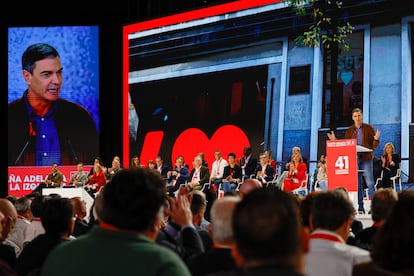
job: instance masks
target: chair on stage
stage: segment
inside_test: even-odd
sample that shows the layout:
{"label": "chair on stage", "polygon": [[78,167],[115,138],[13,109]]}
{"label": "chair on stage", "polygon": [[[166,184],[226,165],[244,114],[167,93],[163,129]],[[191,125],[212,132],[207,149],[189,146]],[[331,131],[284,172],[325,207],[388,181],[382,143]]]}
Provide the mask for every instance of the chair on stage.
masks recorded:
{"label": "chair on stage", "polygon": [[400,168],[398,169],[397,170],[396,175],[392,177],[390,177],[391,182],[392,180],[394,190],[397,191],[396,189],[396,185],[398,182],[399,186],[399,191],[402,191],[401,173],[401,168]]}

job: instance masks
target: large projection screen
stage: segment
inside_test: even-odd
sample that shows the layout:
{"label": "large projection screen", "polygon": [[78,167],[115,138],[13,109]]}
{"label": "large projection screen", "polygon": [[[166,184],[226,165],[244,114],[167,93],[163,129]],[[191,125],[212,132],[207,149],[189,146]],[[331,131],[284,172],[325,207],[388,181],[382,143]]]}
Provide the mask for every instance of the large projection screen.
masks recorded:
{"label": "large projection screen", "polygon": [[[176,156],[182,155],[191,168],[194,156],[201,151],[210,167],[214,159],[214,150],[220,150],[226,159],[229,152],[235,152],[238,160],[241,157],[245,146],[252,146],[255,155],[259,154],[263,147],[268,73],[267,65],[246,62],[236,62],[225,64],[219,64],[219,59],[228,60],[236,53],[252,55],[241,50],[225,53],[208,54],[204,57],[180,63],[169,62],[169,56],[161,57],[162,61],[157,66],[145,57],[146,47],[156,47],[156,40],[162,38],[164,43],[171,38],[170,49],[160,48],[158,52],[169,51],[171,58],[187,54],[178,51],[174,54],[173,36],[180,32],[184,33],[188,31],[188,40],[192,37],[191,30],[187,30],[187,26],[201,25],[210,23],[218,17],[262,7],[280,2],[280,0],[242,0],[124,26],[123,41],[123,84],[124,88],[123,95],[123,122],[123,159],[128,160],[135,155],[139,156],[143,165],[160,155],[167,165],[174,165]],[[215,67],[203,65],[210,59],[215,61]]]}
{"label": "large projection screen", "polygon": [[[33,27],[8,27],[8,104],[9,108],[8,125],[9,129],[8,146],[8,194],[19,196],[32,192],[46,177],[51,171],[52,163],[57,163],[65,176],[64,183],[70,178],[72,172],[76,172],[76,164],[81,161],[86,165],[93,163],[93,158],[99,155],[99,26],[37,26]],[[65,159],[62,153],[50,162],[45,161],[41,165],[38,158],[28,158],[29,150],[38,151],[37,137],[45,136],[38,123],[30,114],[30,108],[18,108],[23,112],[16,112],[16,108],[11,110],[12,103],[22,98],[25,103],[23,96],[29,85],[23,74],[22,65],[22,55],[29,46],[37,43],[46,43],[52,46],[58,51],[62,68],[62,82],[59,93],[58,98],[75,104],[88,113],[88,129],[82,128],[85,124],[76,121],[76,117],[71,113],[65,114],[65,121],[64,126],[56,125],[57,128],[70,129],[70,133],[60,140],[60,146],[53,152],[63,151],[63,143],[67,142],[73,155],[71,159]],[[38,87],[58,87],[51,81],[47,84],[38,85]],[[88,139],[88,133],[93,133],[93,139]],[[57,104],[55,110],[63,105]],[[48,113],[42,116],[46,117],[53,113]],[[59,124],[55,116],[54,123]],[[59,129],[57,137],[61,138]],[[23,131],[13,131],[19,128]],[[41,74],[46,75],[46,71]]]}

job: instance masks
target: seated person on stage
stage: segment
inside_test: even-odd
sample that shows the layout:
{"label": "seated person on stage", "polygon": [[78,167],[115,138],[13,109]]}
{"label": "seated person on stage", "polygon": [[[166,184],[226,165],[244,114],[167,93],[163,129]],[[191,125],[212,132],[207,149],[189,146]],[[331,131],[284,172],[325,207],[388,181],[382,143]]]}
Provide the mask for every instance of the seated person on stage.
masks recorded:
{"label": "seated person on stage", "polygon": [[106,183],[105,173],[104,172],[102,166],[95,162],[94,167],[94,172],[85,186],[84,189],[94,198],[95,193],[99,192],[99,191]]}
{"label": "seated person on stage", "polygon": [[49,174],[48,175],[45,181],[47,187],[62,187],[63,175],[59,170],[57,162],[52,165],[52,172]]}
{"label": "seated person on stage", "polygon": [[240,181],[241,183],[242,177],[242,171],[241,167],[237,164],[236,163],[236,154],[232,152],[231,151],[228,155],[228,162],[229,164],[225,167],[223,172],[222,187],[224,193],[228,192],[228,191],[236,189],[237,186]]}
{"label": "seated person on stage", "polygon": [[119,156],[118,157],[117,155],[113,157],[112,164],[110,168],[107,168],[107,171],[103,170],[105,177],[107,181],[110,181],[115,174],[122,170],[121,164],[121,160]]}
{"label": "seated person on stage", "polygon": [[269,164],[267,155],[265,153],[261,153],[259,159],[259,164],[256,169],[256,177],[263,185],[267,185],[268,182],[273,180],[275,172],[274,173],[274,168]]}
{"label": "seated person on stage", "polygon": [[87,183],[88,179],[87,174],[84,170],[84,164],[81,162],[80,161],[77,165],[77,172],[72,175],[69,181],[69,185],[71,186],[78,187],[82,187]]}
{"label": "seated person on stage", "polygon": [[212,165],[212,171],[211,169],[210,179],[212,184],[215,185],[216,190],[219,186],[219,185],[222,181],[224,169],[228,164],[228,162],[224,159],[223,159],[221,155],[221,151],[217,150],[216,150],[214,154],[215,156],[215,160]]}
{"label": "seated person on stage", "polygon": [[204,184],[209,182],[210,173],[208,167],[202,165],[202,159],[198,154],[194,159],[193,166],[194,166],[189,175],[187,181],[187,185],[190,189],[190,190],[194,189],[201,190]]}
{"label": "seated person on stage", "polygon": [[258,164],[257,158],[252,154],[252,147],[250,146],[245,146],[243,150],[243,155],[240,160],[240,165],[242,169],[243,176],[243,180],[249,178],[256,173],[256,169]]}
{"label": "seated person on stage", "polygon": [[321,155],[320,160],[317,165],[317,168],[315,169],[313,177],[314,181],[312,186],[312,190],[328,190],[327,170],[326,160],[326,156],[325,155]]}
{"label": "seated person on stage", "polygon": [[187,180],[189,172],[187,167],[186,167],[184,163],[184,159],[182,156],[178,156],[175,161],[176,161],[176,165],[175,165],[174,169],[167,172],[167,184],[169,195],[173,195],[179,188],[181,184],[185,184]]}
{"label": "seated person on stage", "polygon": [[399,155],[395,152],[394,145],[390,142],[385,144],[384,149],[384,153],[382,157],[381,156],[382,166],[383,175],[382,182],[382,187],[384,188],[391,187],[391,182],[390,177],[394,177],[397,173],[397,169],[399,169],[401,160]]}
{"label": "seated person on stage", "polygon": [[293,190],[299,188],[303,180],[306,180],[306,176],[307,168],[306,164],[303,161],[301,153],[296,153],[292,154],[291,160],[287,177],[284,181],[283,184],[283,190],[289,192],[293,191]]}
{"label": "seated person on stage", "polygon": [[265,153],[268,159],[268,162],[273,168],[276,175],[278,173],[277,166],[277,162],[273,159],[272,154],[270,150],[267,150],[263,153]]}
{"label": "seated person on stage", "polygon": [[[285,179],[288,177],[289,167],[290,169],[290,163],[292,162],[292,158],[289,162],[287,162],[283,168],[284,169],[279,178],[278,179],[276,186],[279,188],[281,188]],[[301,155],[301,148],[298,146],[294,146],[292,149],[291,157],[293,154],[300,153]],[[307,164],[307,160],[302,156],[302,162],[306,164]]]}

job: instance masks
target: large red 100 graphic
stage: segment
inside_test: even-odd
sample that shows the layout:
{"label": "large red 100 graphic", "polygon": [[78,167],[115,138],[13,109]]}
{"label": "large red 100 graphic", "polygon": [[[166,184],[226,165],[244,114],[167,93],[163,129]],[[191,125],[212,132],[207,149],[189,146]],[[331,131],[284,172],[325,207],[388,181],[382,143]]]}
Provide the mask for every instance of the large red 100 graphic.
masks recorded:
{"label": "large red 100 graphic", "polygon": [[[244,147],[250,145],[250,142],[246,134],[239,127],[232,125],[224,125],[215,131],[211,138],[210,138],[201,130],[197,128],[190,128],[183,131],[177,138],[173,146],[171,154],[172,159],[171,164],[175,164],[174,160],[178,155],[182,155],[188,165],[192,168],[192,162],[195,156],[200,152],[204,152],[206,160],[210,167],[214,159],[214,151],[219,149],[222,153],[222,156],[227,159],[227,155],[230,151],[236,153],[237,158],[241,158]],[[159,150],[161,146],[164,134],[164,131],[155,131],[151,132],[148,132],[145,138],[140,158],[144,165],[150,159],[154,159],[159,154]],[[165,161],[169,164],[168,160]]]}

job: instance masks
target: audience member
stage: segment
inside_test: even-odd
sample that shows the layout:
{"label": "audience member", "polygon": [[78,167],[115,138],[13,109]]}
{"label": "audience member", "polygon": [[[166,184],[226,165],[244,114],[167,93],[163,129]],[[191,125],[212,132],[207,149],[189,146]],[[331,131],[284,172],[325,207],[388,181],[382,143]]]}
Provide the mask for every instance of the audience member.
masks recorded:
{"label": "audience member", "polygon": [[[102,158],[98,156],[99,157],[95,157],[93,164],[93,165],[98,164],[103,168],[104,173],[105,173],[107,169],[104,165]],[[92,166],[89,172],[88,177],[88,181],[94,173],[94,166]]]}
{"label": "audience member", "polygon": [[54,163],[52,166],[52,172],[48,174],[46,178],[45,183],[47,186],[48,187],[62,187],[63,175],[60,171],[57,163]]}
{"label": "audience member", "polygon": [[379,228],[385,221],[385,220],[393,206],[397,201],[398,197],[397,192],[390,188],[380,188],[375,192],[374,197],[371,202],[371,214],[373,222],[372,226],[365,228],[355,235],[355,245],[359,247],[367,250],[372,251],[373,240]]}
{"label": "audience member", "polygon": [[308,234],[303,230],[299,214],[298,205],[293,195],[276,189],[256,189],[247,194],[236,206],[233,215],[232,223],[235,243],[232,249],[232,255],[241,272],[234,271],[227,273],[217,273],[217,275],[303,275],[304,258],[304,254],[307,250],[308,244]]}
{"label": "audience member", "polygon": [[190,198],[190,202],[191,210],[193,217],[192,221],[201,238],[203,242],[204,248],[206,250],[210,249],[213,243],[206,229],[202,227],[202,223],[206,221],[205,219],[205,215],[207,204],[206,195],[202,192],[198,190],[194,190],[189,193]]}
{"label": "audience member", "polygon": [[264,153],[267,157],[269,165],[271,165],[273,167],[275,175],[277,175],[278,174],[277,163],[273,158],[272,153],[270,150],[266,150],[265,152],[264,150]]}
{"label": "audience member", "polygon": [[259,181],[256,179],[247,178],[249,179],[245,179],[240,187],[239,192],[240,197],[243,198],[249,193],[254,190],[258,189],[263,188],[263,186],[260,181]]}
{"label": "audience member", "polygon": [[354,266],[352,275],[358,276],[367,275],[385,276],[396,275],[414,275],[414,253],[413,249],[414,245],[414,217],[412,212],[414,209],[414,190],[404,190],[399,192],[397,201],[391,209],[383,224],[378,230],[374,238],[372,251],[371,252],[372,261]]}
{"label": "audience member", "polygon": [[399,169],[401,160],[400,156],[396,153],[395,152],[394,145],[390,142],[389,142],[385,144],[383,151],[384,151],[382,157],[381,155],[382,167],[382,180],[381,187],[386,188],[391,187],[391,179],[389,179],[397,174],[397,169]]}
{"label": "audience member", "polygon": [[287,177],[283,182],[283,186],[282,190],[287,192],[291,192],[295,189],[299,188],[302,183],[302,181],[305,181],[307,176],[307,167],[305,162],[304,164],[301,153],[295,153],[293,154],[292,155],[292,160],[289,164],[289,169]]}
{"label": "audience member", "polygon": [[77,165],[77,172],[73,174],[70,178],[69,183],[70,186],[78,187],[82,187],[88,182],[88,178],[87,174],[84,170],[84,164],[81,162],[80,161]]}
{"label": "audience member", "polygon": [[106,181],[110,181],[115,174],[122,170],[121,164],[121,160],[119,156],[117,155],[115,155],[112,160],[111,167],[106,169],[105,175]]}
{"label": "audience member", "polygon": [[242,169],[243,179],[252,178],[250,177],[255,177],[256,173],[256,169],[258,164],[257,158],[252,154],[252,147],[250,146],[245,146],[243,150],[243,155],[241,159],[240,160],[240,165]]}
{"label": "audience member", "polygon": [[222,181],[224,172],[224,168],[228,165],[228,161],[223,158],[220,150],[216,150],[214,153],[215,159],[212,165],[212,167],[210,175],[210,182],[214,185],[215,185],[216,190],[218,189],[220,184]]}
{"label": "audience member", "polygon": [[88,223],[85,218],[87,214],[86,203],[81,197],[71,197],[71,202],[75,219],[74,228],[72,234],[74,237],[78,237],[81,235],[85,234],[89,229]]}
{"label": "audience member", "polygon": [[24,196],[18,199],[14,204],[18,215],[14,228],[11,230],[7,239],[7,243],[15,248],[16,257],[18,257],[23,249],[23,245],[26,238],[25,234],[27,228],[31,223],[33,215],[31,209],[31,200]]}
{"label": "audience member", "polygon": [[188,259],[187,264],[192,274],[201,276],[216,272],[236,269],[235,263],[231,255],[231,249],[234,243],[234,239],[232,225],[232,218],[233,210],[240,200],[240,197],[236,196],[227,196],[214,202],[211,209],[211,222],[208,228],[209,234],[213,242],[213,246],[204,253],[192,257]]}
{"label": "audience member", "polygon": [[[374,195],[375,189],[374,185],[373,166],[374,149],[379,145],[380,132],[379,130],[375,131],[372,125],[364,123],[362,111],[359,107],[352,110],[352,119],[355,123],[353,125],[349,126],[345,133],[345,139],[356,139],[356,144],[371,149],[371,151],[358,153],[358,168],[361,172],[358,175],[358,213],[365,214],[363,199],[365,194],[363,180],[368,188],[369,199],[372,199]],[[328,135],[329,140],[336,140],[336,136],[332,130]]]}
{"label": "audience member", "polygon": [[255,174],[257,179],[266,187],[268,182],[273,181],[275,173],[274,168],[269,164],[267,155],[265,153],[261,153],[259,159],[259,163],[256,169]]}
{"label": "audience member", "polygon": [[7,199],[0,198],[0,212],[6,217],[2,221],[2,229],[0,242],[0,260],[4,261],[13,269],[15,268],[16,256],[14,247],[7,243],[7,239],[11,231],[15,226],[17,219],[18,214],[15,207],[12,202]]}
{"label": "audience member", "polygon": [[151,160],[148,160],[147,164],[147,168],[149,168],[151,170],[155,170],[156,165],[154,161],[155,160],[149,159]]}
{"label": "audience member", "polygon": [[155,168],[161,175],[165,180],[167,177],[167,172],[170,170],[168,165],[165,164],[161,156],[157,156],[155,160],[156,165]]}
{"label": "audience member", "polygon": [[157,236],[156,241],[159,244],[167,247],[175,252],[184,261],[193,256],[204,252],[204,247],[203,242],[198,232],[193,224],[192,215],[188,195],[189,191],[187,187],[181,186],[177,194],[177,198],[169,196],[165,201],[164,218],[162,222],[161,228]]}
{"label": "audience member", "polygon": [[140,161],[140,157],[139,159],[138,155],[135,155],[131,157],[130,166],[130,168],[134,168],[143,167],[143,166]]}
{"label": "audience member", "polygon": [[353,219],[355,215],[353,204],[348,197],[343,192],[336,190],[332,190],[319,193],[313,200],[311,208],[310,223],[312,231],[310,238],[310,251],[306,254],[305,265],[305,274],[310,276],[339,275],[351,275],[353,265],[370,260],[369,251],[350,245],[346,244]]}
{"label": "audience member", "polygon": [[180,186],[181,185],[186,183],[189,173],[188,169],[185,165],[184,162],[184,158],[181,156],[177,156],[177,157],[175,161],[175,167],[171,170],[167,172],[167,184],[169,195],[172,196],[177,192]]}
{"label": "audience member", "polygon": [[[16,271],[21,275],[40,275],[40,271],[42,266],[52,249],[62,242],[70,240],[70,236],[73,230],[74,225],[72,204],[68,198],[47,198],[43,204],[43,207],[41,215],[41,221],[45,231],[45,233],[38,236],[26,245],[16,262]],[[61,275],[64,269],[62,266],[62,271],[55,275]],[[75,254],[72,258],[76,258]]]}
{"label": "audience member", "polygon": [[242,171],[241,167],[237,164],[236,163],[236,155],[234,152],[230,152],[227,157],[228,157],[228,165],[224,168],[223,172],[222,185],[222,189],[224,193],[224,194],[230,191],[236,189],[238,185],[242,180]]}
{"label": "audience member", "polygon": [[80,238],[60,245],[50,253],[42,269],[42,276],[55,275],[175,275],[184,276],[190,274],[184,262],[172,251],[154,242],[160,229],[164,213],[163,206],[166,196],[165,182],[159,174],[144,168],[124,169],[114,175],[112,179],[97,196],[95,206],[100,223],[98,227],[94,227]]}
{"label": "audience member", "polygon": [[[277,187],[280,189],[282,189],[283,184],[284,180],[288,177],[288,173],[290,168],[290,163],[292,162],[292,158],[290,161],[285,164],[284,169],[283,171],[278,179],[276,186]],[[292,149],[291,154],[291,158],[294,154],[299,153],[301,154],[301,148],[298,146],[294,146]],[[305,164],[307,164],[306,163],[302,154],[302,159]]]}
{"label": "audience member", "polygon": [[95,163],[93,167],[94,171],[93,175],[90,177],[87,183],[84,187],[85,190],[90,194],[92,198],[95,198],[95,194],[99,192],[100,190],[106,183],[105,175],[103,167],[98,163]]}
{"label": "audience member", "polygon": [[26,227],[25,233],[25,237],[24,246],[29,242],[39,235],[45,233],[45,231],[41,223],[41,211],[43,207],[43,204],[45,200],[45,196],[39,194],[35,197],[34,197],[31,203],[32,219],[31,223]]}
{"label": "audience member", "polygon": [[328,186],[327,171],[326,157],[325,155],[321,155],[318,163],[313,175],[313,182],[311,185],[311,190],[324,190],[324,191],[328,190]]}
{"label": "audience member", "polygon": [[[9,263],[2,258],[0,256],[0,275],[5,276],[18,276],[17,272],[11,267]],[[0,240],[4,240],[2,238],[3,226],[2,228],[3,222],[6,219],[2,212],[0,212]],[[1,249],[1,245],[0,247]]]}
{"label": "audience member", "polygon": [[187,180],[187,185],[192,191],[192,189],[201,190],[204,184],[209,182],[209,178],[210,174],[208,167],[202,165],[202,158],[198,155],[194,157],[193,165],[193,169],[191,170]]}
{"label": "audience member", "polygon": [[199,152],[198,155],[198,157],[199,155],[202,161],[202,166],[204,166],[208,168],[208,164],[205,159],[205,155],[204,152]]}

